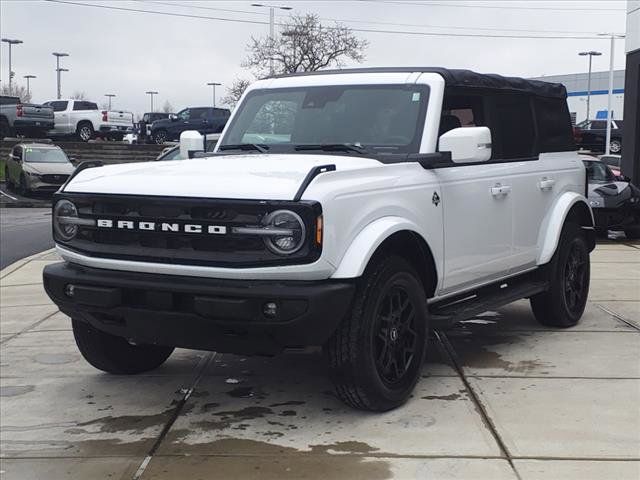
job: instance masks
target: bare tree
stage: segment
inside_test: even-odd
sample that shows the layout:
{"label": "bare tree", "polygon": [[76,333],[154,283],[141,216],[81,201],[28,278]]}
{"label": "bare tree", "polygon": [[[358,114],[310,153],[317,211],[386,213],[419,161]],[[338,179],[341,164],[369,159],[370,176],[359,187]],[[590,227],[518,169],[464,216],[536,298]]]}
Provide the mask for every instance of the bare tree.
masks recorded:
{"label": "bare tree", "polygon": [[236,78],[233,82],[231,86],[226,89],[226,95],[222,99],[222,103],[228,105],[232,107],[235,106],[248,86],[251,84],[251,80],[243,78]]}
{"label": "bare tree", "polygon": [[364,60],[364,51],[369,44],[366,40],[358,38],[350,28],[337,22],[331,26],[323,25],[317,15],[309,14],[302,16],[294,16],[283,26],[281,34],[273,39],[269,37],[257,39],[253,37],[248,46],[249,55],[243,63],[243,67],[250,69],[259,77],[270,75],[270,60],[274,61],[274,73],[287,73],[315,71],[330,67],[342,67],[348,59],[360,63]]}
{"label": "bare tree", "polygon": [[31,102],[32,98],[32,92],[27,93],[26,87],[21,85],[13,84],[10,92],[8,84],[5,84],[0,87],[0,94],[3,95],[10,96],[19,97],[21,102],[26,103]]}
{"label": "bare tree", "polygon": [[87,96],[85,92],[83,91],[75,91],[70,97],[71,99],[78,100],[87,100]]}
{"label": "bare tree", "polygon": [[173,113],[174,109],[170,102],[168,100],[163,104],[162,111],[165,113]]}

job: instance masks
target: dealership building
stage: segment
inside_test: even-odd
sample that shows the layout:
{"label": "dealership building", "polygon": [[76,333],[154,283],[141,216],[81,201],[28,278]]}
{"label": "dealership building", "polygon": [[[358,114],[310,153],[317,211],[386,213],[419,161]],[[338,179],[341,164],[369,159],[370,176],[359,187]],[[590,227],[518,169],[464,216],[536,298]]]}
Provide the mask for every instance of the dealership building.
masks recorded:
{"label": "dealership building", "polygon": [[[569,110],[574,124],[586,120],[588,91],[590,91],[589,102],[590,119],[606,118],[607,114],[608,91],[609,87],[609,71],[591,72],[591,85],[589,90],[589,76],[587,72],[564,75],[559,75],[539,77],[534,79],[550,82],[563,83],[567,89]],[[625,89],[625,70],[615,70],[614,75],[612,106],[613,119],[623,120]]]}

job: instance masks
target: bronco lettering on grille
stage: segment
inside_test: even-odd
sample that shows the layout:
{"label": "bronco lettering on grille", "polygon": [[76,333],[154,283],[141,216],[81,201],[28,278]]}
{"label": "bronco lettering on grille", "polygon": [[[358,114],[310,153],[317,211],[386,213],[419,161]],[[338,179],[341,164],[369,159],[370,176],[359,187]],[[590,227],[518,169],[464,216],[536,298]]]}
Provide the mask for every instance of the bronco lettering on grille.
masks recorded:
{"label": "bronco lettering on grille", "polygon": [[162,222],[138,221],[125,220],[97,219],[96,224],[98,228],[102,228],[151,231],[174,232],[217,234],[227,234],[227,226],[195,224],[186,224]]}

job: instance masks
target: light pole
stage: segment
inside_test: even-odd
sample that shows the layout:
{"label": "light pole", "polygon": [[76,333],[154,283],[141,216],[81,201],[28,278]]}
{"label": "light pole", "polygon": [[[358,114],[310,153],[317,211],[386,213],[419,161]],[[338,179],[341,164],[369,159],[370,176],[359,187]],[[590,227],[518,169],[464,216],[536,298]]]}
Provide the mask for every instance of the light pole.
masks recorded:
{"label": "light pole", "polygon": [[23,43],[23,41],[15,39],[2,38],[1,41],[8,44],[8,56],[9,78],[9,96],[12,92],[12,80],[13,76],[12,65],[12,46]]}
{"label": "light pole", "polygon": [[105,94],[104,96],[108,97],[108,110],[111,110],[112,102],[112,98],[117,96],[114,94]]}
{"label": "light pole", "polygon": [[68,71],[68,70],[60,68],[60,58],[69,56],[69,54],[68,53],[56,52],[52,52],[52,53],[56,58],[57,85],[57,99],[61,99],[61,76],[60,72],[63,71]]}
{"label": "light pole", "polygon": [[146,94],[150,95],[150,108],[151,106],[150,112],[154,113],[152,112],[154,111],[153,104],[153,95],[157,95],[159,93],[156,91],[147,91]]}
{"label": "light pole", "polygon": [[211,82],[207,83],[208,86],[212,86],[213,94],[212,93],[213,102],[213,106],[215,109],[215,101],[216,99],[215,94],[215,90],[216,86],[218,86],[222,85],[221,83]]}
{"label": "light pole", "polygon": [[[270,17],[269,28],[270,26],[269,35],[272,44],[275,39],[275,9],[286,10],[291,10],[294,8],[289,6],[279,5],[274,5],[254,3],[252,5],[253,7],[270,8]],[[270,76],[273,76],[274,72],[273,65],[273,59],[271,56],[269,59],[269,68]]]}
{"label": "light pole", "polygon": [[607,126],[606,135],[605,154],[610,155],[611,127],[612,115],[611,108],[613,89],[613,80],[615,44],[615,40],[618,39],[625,38],[625,35],[612,33],[601,33],[600,36],[605,36],[610,37],[610,56],[609,79],[609,83],[607,105]]}
{"label": "light pole", "polygon": [[34,75],[24,75],[23,78],[25,78],[27,83],[27,96],[30,96],[30,79],[38,78]]}
{"label": "light pole", "polygon": [[586,120],[589,121],[590,119],[590,106],[591,84],[592,60],[592,56],[599,56],[603,54],[600,52],[592,51],[579,52],[579,56],[589,56],[588,73],[587,99],[586,114]]}
{"label": "light pole", "polygon": [[58,71],[58,91],[57,98],[60,99],[61,97],[61,73],[64,72],[69,72],[69,69],[63,68],[59,68]]}

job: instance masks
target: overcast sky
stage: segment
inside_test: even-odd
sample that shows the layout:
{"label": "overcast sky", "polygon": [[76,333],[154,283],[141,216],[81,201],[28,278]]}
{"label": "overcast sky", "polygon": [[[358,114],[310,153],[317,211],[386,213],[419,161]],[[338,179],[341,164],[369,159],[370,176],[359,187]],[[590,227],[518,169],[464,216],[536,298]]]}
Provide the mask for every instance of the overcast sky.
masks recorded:
{"label": "overcast sky", "polygon": [[[20,84],[27,73],[38,76],[31,83],[35,101],[42,102],[56,98],[54,50],[70,53],[61,63],[71,71],[63,73],[63,97],[81,90],[101,105],[105,100],[104,93],[116,93],[113,106],[141,113],[150,109],[146,90],[157,90],[156,107],[168,100],[176,111],[187,106],[210,105],[212,89],[205,84],[212,81],[229,85],[236,76],[250,76],[240,67],[249,37],[268,34],[268,9],[252,7],[250,1],[110,1],[68,0],[76,4],[50,2],[42,0],[1,0],[0,5],[0,29],[2,37],[21,39],[24,43],[13,47],[13,69]],[[315,13],[328,22],[339,20],[355,29],[391,31],[395,33],[357,32],[369,42],[364,66],[403,66],[416,65],[454,67],[517,76],[537,76],[586,71],[586,58],[576,55],[581,50],[600,50],[605,54],[594,58],[594,71],[609,69],[609,41],[601,38],[568,39],[426,36],[398,32],[434,32],[446,34],[560,36],[592,37],[599,32],[625,33],[626,2],[613,0],[458,1],[454,0],[404,1],[282,1],[297,14]],[[624,40],[616,41],[615,68],[624,68]],[[0,79],[6,81],[8,68],[7,45],[2,43]],[[185,15],[181,17],[112,9],[114,7]],[[187,16],[215,17],[254,23],[243,23],[218,19],[192,18]],[[276,22],[285,21],[287,12],[280,11]],[[218,97],[225,95],[223,87],[218,89]]]}

